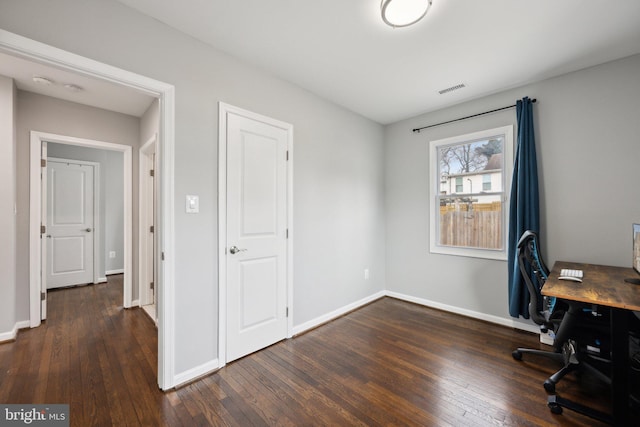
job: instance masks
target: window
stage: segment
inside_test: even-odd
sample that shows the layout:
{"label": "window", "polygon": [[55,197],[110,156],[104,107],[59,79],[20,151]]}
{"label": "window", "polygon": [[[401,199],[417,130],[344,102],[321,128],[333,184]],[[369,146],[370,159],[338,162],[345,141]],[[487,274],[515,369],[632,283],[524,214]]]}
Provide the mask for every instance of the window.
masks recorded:
{"label": "window", "polygon": [[511,178],[511,171],[513,159],[513,125],[430,142],[430,204],[431,208],[430,229],[430,251],[436,253],[506,260],[506,243],[507,225],[506,204]]}
{"label": "window", "polygon": [[489,173],[482,175],[483,179],[482,187],[482,191],[486,192],[487,191],[491,191],[491,185],[492,177]]}

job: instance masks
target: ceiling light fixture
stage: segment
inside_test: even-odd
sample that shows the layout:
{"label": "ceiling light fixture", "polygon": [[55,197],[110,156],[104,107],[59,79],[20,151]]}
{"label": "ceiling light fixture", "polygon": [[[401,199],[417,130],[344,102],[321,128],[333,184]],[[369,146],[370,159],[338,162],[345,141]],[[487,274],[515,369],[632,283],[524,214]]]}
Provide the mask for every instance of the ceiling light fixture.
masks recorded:
{"label": "ceiling light fixture", "polygon": [[33,76],[32,81],[38,84],[45,85],[52,85],[53,83],[53,81],[52,80],[45,77],[39,76]]}
{"label": "ceiling light fixture", "polygon": [[433,0],[381,0],[381,12],[382,20],[391,27],[406,27],[414,24],[421,20],[424,17],[431,6]]}
{"label": "ceiling light fixture", "polygon": [[73,84],[64,84],[64,88],[71,92],[77,93],[83,90],[83,88],[77,85]]}

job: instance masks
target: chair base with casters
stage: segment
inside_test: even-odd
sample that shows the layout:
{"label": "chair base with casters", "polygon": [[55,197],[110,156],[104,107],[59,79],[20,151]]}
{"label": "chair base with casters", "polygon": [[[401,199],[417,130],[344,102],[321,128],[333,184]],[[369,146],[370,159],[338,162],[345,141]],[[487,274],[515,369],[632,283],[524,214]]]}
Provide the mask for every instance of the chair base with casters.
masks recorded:
{"label": "chair base with casters", "polygon": [[613,422],[611,415],[593,409],[581,404],[568,400],[556,395],[549,395],[547,404],[553,414],[562,414],[564,407],[575,412],[608,424],[612,424]]}
{"label": "chair base with casters", "polygon": [[554,393],[556,384],[567,374],[577,369],[580,363],[576,356],[575,346],[573,342],[568,341],[563,344],[561,352],[556,352],[541,350],[526,348],[519,348],[513,351],[512,355],[514,359],[520,361],[523,354],[531,354],[551,359],[556,361],[564,366],[544,381],[543,385],[545,390],[550,393]]}

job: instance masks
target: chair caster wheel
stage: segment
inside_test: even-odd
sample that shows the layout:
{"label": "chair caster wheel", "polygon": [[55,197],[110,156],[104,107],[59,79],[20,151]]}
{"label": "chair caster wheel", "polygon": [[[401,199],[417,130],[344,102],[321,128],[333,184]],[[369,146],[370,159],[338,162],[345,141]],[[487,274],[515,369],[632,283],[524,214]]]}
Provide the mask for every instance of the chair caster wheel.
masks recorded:
{"label": "chair caster wheel", "polygon": [[559,405],[556,403],[550,403],[552,402],[548,403],[548,406],[553,414],[559,415],[562,414],[563,410],[563,408]]}
{"label": "chair caster wheel", "polygon": [[555,391],[555,383],[554,383],[548,379],[544,382],[544,388],[547,392],[552,393],[556,392]]}
{"label": "chair caster wheel", "polygon": [[515,349],[512,353],[512,357],[516,360],[522,360],[522,353],[520,351],[516,350]]}

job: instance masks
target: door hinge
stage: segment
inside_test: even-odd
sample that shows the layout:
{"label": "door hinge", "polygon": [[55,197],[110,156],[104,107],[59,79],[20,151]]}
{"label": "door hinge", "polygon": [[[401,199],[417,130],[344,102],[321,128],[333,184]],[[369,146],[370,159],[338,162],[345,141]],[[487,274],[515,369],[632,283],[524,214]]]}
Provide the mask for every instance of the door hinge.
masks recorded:
{"label": "door hinge", "polygon": [[154,225],[150,226],[150,232],[153,233],[154,233],[154,226],[152,226]]}
{"label": "door hinge", "polygon": [[41,167],[44,167],[42,168],[46,167],[47,161],[46,159],[41,159]]}
{"label": "door hinge", "polygon": [[150,282],[150,289],[153,290],[154,290],[154,282]]}
{"label": "door hinge", "polygon": [[46,292],[41,292],[41,301],[45,301],[46,299]]}
{"label": "door hinge", "polygon": [[165,260],[165,256],[164,252],[161,252],[161,260],[163,261]]}
{"label": "door hinge", "polygon": [[46,232],[46,227],[45,225],[41,225],[40,230],[41,234],[45,234]]}
{"label": "door hinge", "polygon": [[290,160],[289,159],[289,152],[287,149],[286,154],[286,161]]}
{"label": "door hinge", "polygon": [[290,238],[289,237],[289,231],[290,230],[286,229],[286,239]]}
{"label": "door hinge", "polygon": [[289,307],[286,307],[286,314],[285,318],[286,316],[288,319],[289,315]]}
{"label": "door hinge", "polygon": [[152,168],[150,171],[150,176],[153,177],[154,177],[154,171]]}

